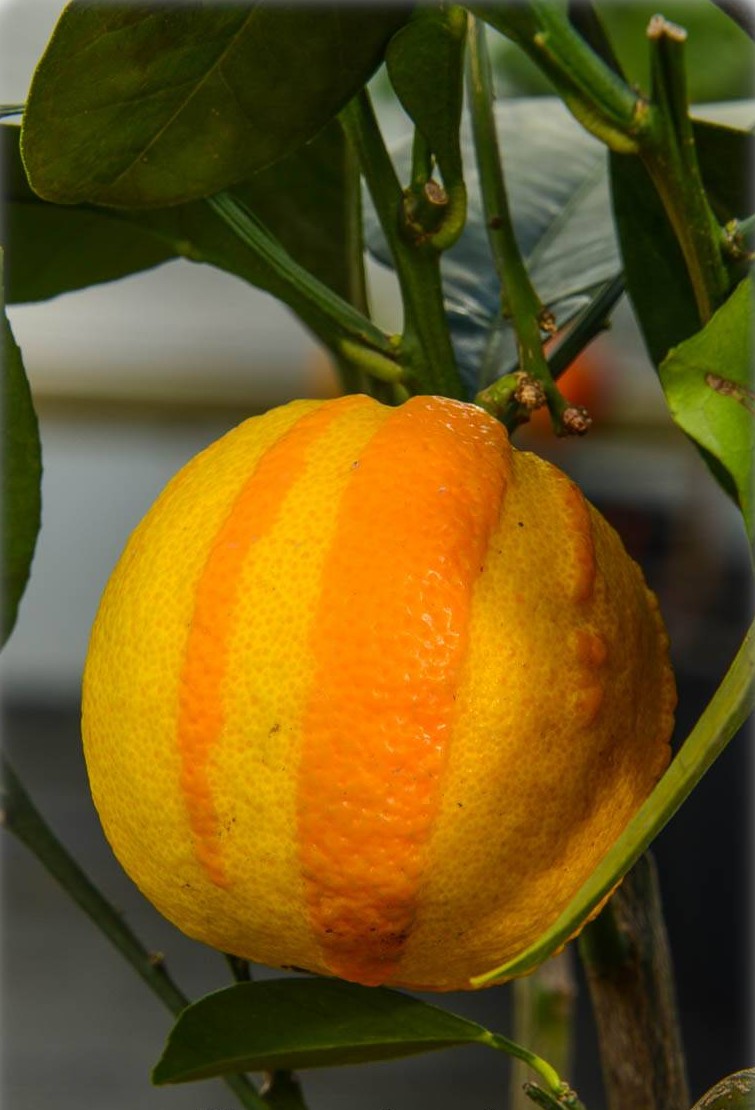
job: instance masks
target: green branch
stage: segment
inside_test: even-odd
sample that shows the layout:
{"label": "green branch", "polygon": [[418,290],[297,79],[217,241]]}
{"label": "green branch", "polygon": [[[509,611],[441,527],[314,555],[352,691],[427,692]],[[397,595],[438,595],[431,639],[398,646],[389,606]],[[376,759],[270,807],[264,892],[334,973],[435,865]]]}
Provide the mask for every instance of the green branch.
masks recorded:
{"label": "green branch", "polygon": [[349,103],[340,116],[342,125],[356,152],[393,260],[401,291],[404,311],[404,328],[397,356],[405,370],[405,380],[420,391],[440,394],[454,398],[462,398],[464,393],[450,338],[444,307],[438,252],[433,246],[412,242],[404,232],[404,194],[384,142],[367,92],[363,91]]}
{"label": "green branch", "polygon": [[647,31],[651,54],[651,102],[642,98],[591,48],[569,21],[565,12],[548,0],[527,0],[513,5],[471,6],[471,10],[521,47],[550,79],[568,107],[585,128],[618,153],[638,154],[651,177],[683,253],[703,325],[727,296],[730,284],[723,258],[726,238],[711,209],[702,181],[688,108],[684,62],[685,31],[659,16],[653,17]]}
{"label": "green branch", "polygon": [[[189,1004],[189,1000],[174,982],[165,968],[162,955],[148,951],[124,922],[122,917],[105,898],[55,836],[33,804],[19,779],[7,761],[3,761],[3,799],[2,822],[7,829],[29,849],[121,954],[173,1015],[177,1015]],[[244,1075],[224,1076],[224,1080],[246,1110],[269,1110],[267,1104]]]}
{"label": "green branch", "polygon": [[572,408],[555,385],[543,349],[542,334],[555,331],[555,321],[543,305],[531,281],[516,240],[502,167],[493,107],[494,97],[492,74],[487,48],[484,24],[471,18],[472,26],[469,41],[468,85],[474,143],[486,227],[496,270],[501,284],[501,313],[511,320],[516,336],[519,365],[518,372],[505,376],[477,395],[476,401],[509,425],[521,422],[529,411],[547,404],[555,430],[560,434],[585,430],[588,425],[576,428]]}
{"label": "green branch", "polygon": [[617,152],[632,153],[638,150],[638,135],[643,130],[646,106],[642,100],[590,47],[570,23],[564,11],[550,0],[521,0],[516,3],[485,5],[472,4],[469,10],[520,46],[551,81],[569,109],[585,128]]}
{"label": "green branch", "polygon": [[687,100],[684,51],[687,32],[656,15],[650,22],[647,33],[650,46],[652,95],[647,128],[644,132],[639,153],[660,197],[683,254],[695,297],[701,322],[705,324],[726,297],[729,282],[722,254],[724,234],[710,207],[701,176]]}

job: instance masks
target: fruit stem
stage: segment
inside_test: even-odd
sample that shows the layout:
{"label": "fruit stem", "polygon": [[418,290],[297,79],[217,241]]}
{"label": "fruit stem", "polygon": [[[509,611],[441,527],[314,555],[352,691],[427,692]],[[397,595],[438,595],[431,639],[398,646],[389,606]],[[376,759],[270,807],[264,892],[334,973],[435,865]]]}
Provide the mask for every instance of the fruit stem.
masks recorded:
{"label": "fruit stem", "polygon": [[[161,954],[149,952],[125,923],[122,917],[107,900],[57,838],[34,805],[20,780],[6,759],[2,761],[3,779],[2,823],[19,841],[25,845],[132,966],[147,985],[173,1015],[177,1015],[189,1004],[189,1000],[175,983],[167,971]],[[240,1074],[223,1077],[226,1084],[236,1095],[241,1105],[249,1110],[270,1110],[246,1076]]]}
{"label": "fruit stem", "polygon": [[589,914],[606,896],[637,861],[679,808],[749,717],[755,703],[755,622],[748,631],[736,656],[718,688],[662,778],[577,894],[546,933],[512,961],[471,981],[477,987],[525,973],[535,968],[572,937]]}
{"label": "fruit stem", "polygon": [[[569,429],[562,418],[569,405],[554,383],[543,350],[542,335],[554,333],[555,322],[534,289],[517,243],[509,206],[496,129],[493,81],[484,24],[470,16],[468,63],[468,85],[473,137],[487,233],[501,288],[501,314],[511,319],[516,335],[519,360],[519,375],[526,375],[526,381],[515,375],[507,375],[492,387],[482,391],[475,400],[495,415],[511,418],[512,405],[521,423],[527,412],[546,402],[557,434],[563,434]],[[532,402],[527,404],[525,389],[530,382]]]}
{"label": "fruit stem", "polygon": [[339,118],[346,134],[356,152],[393,260],[400,287],[404,312],[404,328],[398,349],[400,363],[406,369],[405,380],[416,391],[462,399],[464,392],[451,341],[444,308],[438,249],[431,244],[414,241],[404,230],[404,194],[387,150],[367,91],[363,90],[342,111]]}
{"label": "fruit stem", "polygon": [[640,859],[594,922],[587,925],[579,938],[579,947],[591,995],[597,1026],[605,1089],[609,1110],[633,1110],[640,1106],[647,1110],[687,1110],[690,1103],[676,1003],[671,954],[663,916],[657,872],[652,856],[648,853]]}

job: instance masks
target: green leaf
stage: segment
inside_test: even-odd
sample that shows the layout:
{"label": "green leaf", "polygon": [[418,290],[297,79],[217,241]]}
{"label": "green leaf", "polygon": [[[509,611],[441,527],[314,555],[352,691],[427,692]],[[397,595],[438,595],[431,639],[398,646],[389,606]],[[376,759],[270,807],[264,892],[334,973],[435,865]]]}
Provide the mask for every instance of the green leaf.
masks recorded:
{"label": "green leaf", "polygon": [[[612,154],[610,162],[614,212],[622,253],[628,290],[652,360],[657,367],[671,348],[700,329],[700,320],[682,254],[660,200],[644,167],[638,158]],[[754,141],[749,133],[707,122],[697,121],[694,129],[702,176],[716,216],[722,223],[749,215],[751,206],[749,173]],[[749,119],[755,118],[755,108],[749,103]]]}
{"label": "green leaf", "polygon": [[467,16],[463,8],[452,6],[443,9],[419,8],[413,17],[391,40],[386,53],[386,64],[391,83],[404,108],[421,133],[437,160],[446,186],[456,184],[462,178],[462,162],[459,135],[463,98],[463,66]]}
{"label": "green leaf", "polygon": [[40,301],[65,292],[116,279],[132,273],[149,269],[175,256],[175,250],[143,229],[129,225],[107,210],[82,207],[59,206],[42,201],[29,187],[20,157],[18,126],[0,126],[0,161],[4,168],[4,236],[6,252],[6,295],[8,303]]}
{"label": "green leaf", "polygon": [[755,1110],[755,1069],[750,1068],[737,1072],[723,1079],[701,1097],[691,1110]]}
{"label": "green leaf", "polygon": [[41,452],[37,420],[19,348],[16,344],[3,307],[2,316],[3,344],[2,367],[2,492],[2,596],[0,600],[0,642],[5,643],[15,624],[19,605],[28,579],[41,518]]}
{"label": "green leaf", "polygon": [[204,997],[183,1011],[169,1036],[163,1055],[153,1071],[153,1082],[159,1085],[201,1079],[233,1072],[290,1070],[386,1060],[469,1043],[490,1044],[493,1037],[483,1027],[397,991],[359,986],[342,980],[314,979],[281,979],[238,984]]}
{"label": "green leaf", "polygon": [[338,4],[319,6],[251,3],[227,5],[103,4],[89,0],[74,0],[65,9],[35,73],[23,120],[22,153],[32,186],[43,198],[63,203],[92,203],[130,207],[170,205],[212,194],[245,179],[311,140],[369,79],[382,60],[388,40],[408,16],[404,7],[358,9]]}
{"label": "green leaf", "polygon": [[723,681],[660,781],[615,842],[609,848],[594,872],[554,923],[535,943],[508,963],[474,980],[473,985],[478,986],[524,974],[538,966],[578,932],[586,919],[637,861],[682,804],[748,718],[755,703],[755,624],[750,629]]}
{"label": "green leaf", "polygon": [[[18,152],[18,127],[0,127],[1,149],[6,170],[5,220],[8,302],[34,301],[143,270],[178,256],[211,263],[268,290],[277,291],[267,271],[200,201],[163,209],[113,209],[55,204],[41,200],[28,186]],[[253,209],[299,263],[349,300],[358,279],[351,235],[359,202],[357,172],[339,125],[332,121],[315,140],[233,190],[232,194]]]}
{"label": "green leaf", "polygon": [[671,350],[659,369],[660,378],[673,419],[699,447],[718,464],[714,470],[715,477],[722,469],[725,475],[722,485],[733,497],[743,514],[749,534],[755,533],[755,517],[752,486],[752,465],[755,442],[755,394],[752,389],[753,292],[752,281],[749,277],[743,281],[702,330]]}

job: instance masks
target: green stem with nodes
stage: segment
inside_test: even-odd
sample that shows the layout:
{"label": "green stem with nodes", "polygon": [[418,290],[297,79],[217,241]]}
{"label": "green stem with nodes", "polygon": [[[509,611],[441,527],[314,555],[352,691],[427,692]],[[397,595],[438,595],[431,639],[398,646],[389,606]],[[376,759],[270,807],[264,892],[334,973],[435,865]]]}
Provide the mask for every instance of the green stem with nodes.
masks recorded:
{"label": "green stem with nodes", "polygon": [[566,105],[585,128],[617,152],[633,153],[638,150],[638,138],[645,125],[646,104],[590,47],[572,26],[563,10],[551,0],[524,0],[515,4],[470,5],[471,11],[521,47],[553,83]]}
{"label": "green stem with nodes", "polygon": [[207,199],[206,203],[248,248],[268,266],[278,285],[278,294],[333,352],[339,364],[349,366],[381,381],[399,381],[402,376],[398,347],[394,341],[373,324],[371,320],[296,262],[246,206],[227,193],[221,193]]}
{"label": "green stem with nodes", "polygon": [[651,54],[652,102],[639,153],[660,197],[683,254],[694,293],[701,322],[705,324],[726,297],[729,281],[722,255],[723,233],[710,207],[702,180],[688,108],[684,59],[686,31],[655,15],[647,30]]}
{"label": "green stem with nodes", "polygon": [[342,125],[356,152],[382,228],[392,255],[404,306],[404,329],[399,348],[401,364],[405,371],[404,381],[417,390],[461,399],[464,393],[450,338],[444,308],[438,251],[431,245],[413,242],[405,235],[403,226],[404,194],[380,132],[368,93],[362,90],[343,110],[340,117]]}
{"label": "green stem with nodes", "polygon": [[473,134],[485,220],[495,266],[501,285],[502,314],[511,318],[516,335],[520,369],[533,393],[533,403],[527,406],[523,393],[523,382],[514,375],[478,395],[477,402],[503,416],[513,403],[522,402],[529,408],[539,407],[537,401],[547,403],[555,429],[561,434],[568,429],[563,417],[569,406],[553,381],[542,347],[542,332],[553,332],[555,324],[539,298],[531,282],[516,240],[501,163],[493,109],[494,93],[484,25],[477,20],[471,19],[468,78]]}
{"label": "green stem with nodes", "polygon": [[706,322],[725,298],[730,284],[723,259],[725,236],[712,213],[702,182],[687,103],[684,66],[686,32],[656,15],[647,29],[651,53],[652,102],[640,98],[585,41],[569,21],[565,12],[547,0],[527,0],[514,5],[472,6],[471,10],[520,45],[549,78],[570,110],[581,123],[615,152],[638,154],[651,177],[682,250],[702,323]]}
{"label": "green stem with nodes", "polygon": [[[123,918],[104,897],[55,836],[33,804],[21,782],[7,761],[3,761],[3,825],[29,849],[135,970],[146,984],[174,1016],[189,1004],[189,1000],[174,982],[166,970],[162,956],[148,951],[124,922]],[[269,1110],[267,1104],[244,1074],[224,1077],[224,1081],[247,1110]]]}
{"label": "green stem with nodes", "polygon": [[541,938],[509,963],[473,980],[474,987],[524,974],[536,967],[573,936],[593,909],[603,900],[636,862],[672,817],[748,718],[755,705],[755,626],[753,623],[719,687],[664,775],[569,905]]}

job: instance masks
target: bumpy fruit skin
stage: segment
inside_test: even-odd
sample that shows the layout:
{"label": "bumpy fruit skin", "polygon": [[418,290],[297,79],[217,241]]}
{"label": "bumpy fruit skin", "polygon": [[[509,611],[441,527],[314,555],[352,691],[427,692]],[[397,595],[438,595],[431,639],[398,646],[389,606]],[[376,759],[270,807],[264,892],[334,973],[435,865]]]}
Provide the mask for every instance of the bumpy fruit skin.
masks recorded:
{"label": "bumpy fruit skin", "polygon": [[126,871],[162,913],[190,936],[256,962],[303,968],[368,984],[388,983],[433,990],[457,989],[518,953],[554,921],[655,784],[667,764],[675,692],[658,605],[613,530],[562,472],[532,455],[514,450],[501,426],[476,406],[420,396],[393,410],[361,395],[325,402],[298,401],[247,421],[196,457],[172,480],[130,539],[105,591],[93,631],[84,680],[83,733],[92,792],[108,839]]}

